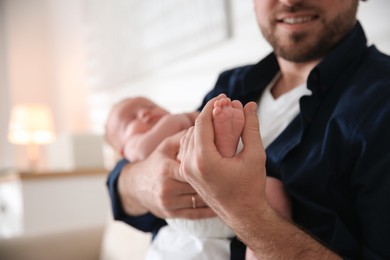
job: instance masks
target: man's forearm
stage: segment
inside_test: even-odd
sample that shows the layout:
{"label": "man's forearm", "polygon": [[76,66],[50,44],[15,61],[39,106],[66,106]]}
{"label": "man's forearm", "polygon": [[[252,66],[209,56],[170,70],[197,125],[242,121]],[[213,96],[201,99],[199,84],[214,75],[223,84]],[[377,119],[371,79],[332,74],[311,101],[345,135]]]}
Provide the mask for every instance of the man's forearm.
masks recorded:
{"label": "man's forearm", "polygon": [[240,218],[239,224],[232,223],[237,234],[244,243],[253,250],[258,259],[341,259],[340,257],[294,225],[283,218],[269,208],[266,211],[255,214],[250,213],[249,217]]}
{"label": "man's forearm", "polygon": [[132,167],[137,167],[137,162],[128,164],[123,167],[120,175],[118,181],[118,191],[122,206],[124,210],[128,215],[133,216],[137,216],[142,215],[147,213],[149,211],[138,201],[137,194],[137,183],[136,178],[138,177],[136,172],[130,173]]}

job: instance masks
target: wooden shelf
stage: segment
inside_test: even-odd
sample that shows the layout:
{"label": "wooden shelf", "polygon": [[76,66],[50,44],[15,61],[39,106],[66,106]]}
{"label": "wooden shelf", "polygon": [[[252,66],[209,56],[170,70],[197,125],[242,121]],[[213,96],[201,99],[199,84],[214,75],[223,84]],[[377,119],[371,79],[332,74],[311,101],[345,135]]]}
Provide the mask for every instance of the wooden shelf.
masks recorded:
{"label": "wooden shelf", "polygon": [[107,175],[109,172],[109,170],[104,168],[87,168],[83,169],[77,169],[69,171],[40,171],[34,172],[21,170],[23,171],[11,170],[7,171],[0,174],[0,182],[5,182],[10,180],[19,179],[25,180],[42,179],[58,178],[71,177],[85,176],[100,175]]}
{"label": "wooden shelf", "polygon": [[102,168],[90,168],[86,169],[76,169],[72,171],[49,171],[33,172],[23,171],[19,172],[21,179],[25,180],[34,179],[58,178],[69,177],[85,176],[98,175],[107,175],[109,171],[109,170]]}

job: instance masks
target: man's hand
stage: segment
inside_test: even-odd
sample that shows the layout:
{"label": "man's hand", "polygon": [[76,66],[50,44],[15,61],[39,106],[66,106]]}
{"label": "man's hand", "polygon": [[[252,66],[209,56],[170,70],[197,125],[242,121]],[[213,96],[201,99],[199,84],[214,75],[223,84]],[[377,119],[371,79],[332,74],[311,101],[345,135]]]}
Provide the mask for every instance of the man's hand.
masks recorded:
{"label": "man's hand", "polygon": [[[119,194],[124,208],[127,214],[135,216],[144,214],[150,212],[161,218],[182,218],[195,219],[215,216],[215,214],[203,201],[191,186],[180,177],[179,170],[179,163],[176,159],[180,144],[180,139],[184,132],[181,132],[163,141],[152,153],[147,159],[126,165],[123,169],[119,178],[118,185]],[[196,209],[193,208],[193,196],[195,197],[196,205]]]}
{"label": "man's hand", "polygon": [[183,152],[183,160],[181,164],[180,173],[197,191],[203,198],[218,214],[228,225],[232,225],[233,217],[242,218],[242,213],[246,211],[251,210],[255,207],[268,207],[265,197],[265,152],[262,145],[258,128],[258,120],[256,110],[256,104],[252,102],[246,105],[244,109],[245,115],[245,125],[242,138],[244,146],[243,150],[233,158],[223,158],[219,153],[214,143],[214,131],[212,121],[212,111],[214,102],[218,97],[209,101],[198,117],[194,128],[190,128],[181,140],[181,148]]}
{"label": "man's hand", "polygon": [[340,259],[340,258],[273,210],[267,202],[265,191],[266,178],[265,173],[265,155],[260,136],[256,110],[256,106],[253,102],[249,103],[244,107],[245,117],[245,123],[242,137],[244,146],[242,151],[233,158],[223,158],[218,152],[214,142],[214,133],[212,123],[212,109],[215,99],[211,99],[206,105],[198,117],[195,126],[189,129],[181,141],[181,146],[183,159],[180,168],[180,175],[189,182],[207,203],[233,230],[242,241],[252,250],[247,252],[252,258],[265,259]]}

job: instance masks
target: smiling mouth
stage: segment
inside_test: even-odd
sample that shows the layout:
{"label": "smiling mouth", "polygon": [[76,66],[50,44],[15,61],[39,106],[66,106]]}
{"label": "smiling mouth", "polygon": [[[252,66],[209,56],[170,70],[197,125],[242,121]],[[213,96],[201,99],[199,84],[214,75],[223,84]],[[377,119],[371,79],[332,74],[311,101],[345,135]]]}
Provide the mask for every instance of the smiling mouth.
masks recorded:
{"label": "smiling mouth", "polygon": [[312,21],[316,19],[318,17],[314,16],[302,16],[298,17],[287,17],[283,19],[280,19],[279,22],[292,25],[296,24],[300,24]]}

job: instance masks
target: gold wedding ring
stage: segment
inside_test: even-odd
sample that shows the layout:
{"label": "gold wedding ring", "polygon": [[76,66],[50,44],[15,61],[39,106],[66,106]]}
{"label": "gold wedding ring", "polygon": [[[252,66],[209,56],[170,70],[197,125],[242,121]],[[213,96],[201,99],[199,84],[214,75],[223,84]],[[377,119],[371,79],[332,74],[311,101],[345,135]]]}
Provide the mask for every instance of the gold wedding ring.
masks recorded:
{"label": "gold wedding ring", "polygon": [[196,209],[196,199],[194,195],[191,196],[192,204],[192,208],[195,209]]}

